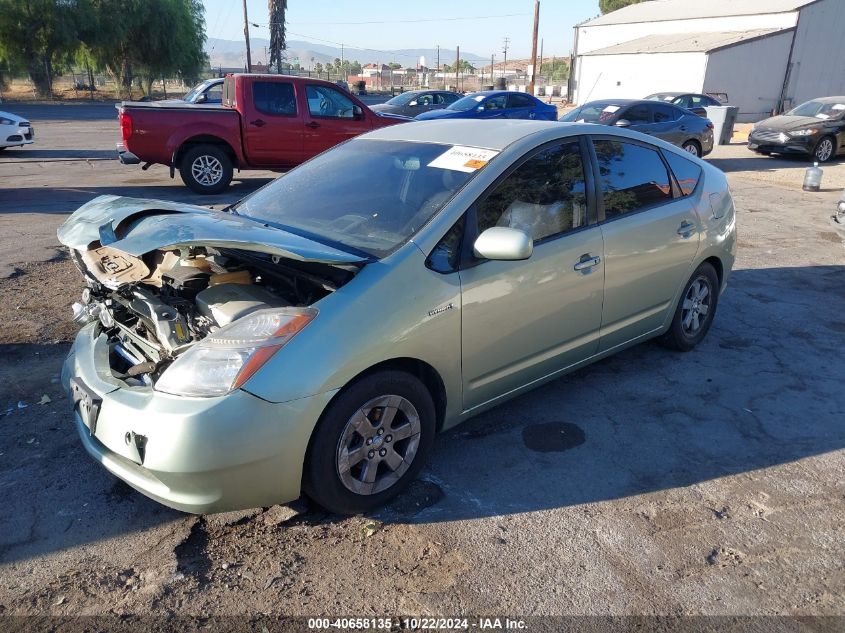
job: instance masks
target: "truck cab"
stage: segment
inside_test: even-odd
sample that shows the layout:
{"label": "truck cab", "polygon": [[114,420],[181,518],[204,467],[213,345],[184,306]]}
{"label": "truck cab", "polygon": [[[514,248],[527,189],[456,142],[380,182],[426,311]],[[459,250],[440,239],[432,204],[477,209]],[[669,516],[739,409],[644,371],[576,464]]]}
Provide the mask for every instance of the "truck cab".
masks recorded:
{"label": "truck cab", "polygon": [[222,105],[175,103],[123,103],[118,106],[123,140],[121,162],[145,162],[144,169],[153,164],[169,165],[172,177],[177,169],[186,185],[198,193],[211,194],[222,192],[231,182],[234,169],[289,169],[348,139],[373,129],[410,120],[406,117],[377,114],[348,92],[329,82],[317,79],[281,75],[231,74],[224,79]]}

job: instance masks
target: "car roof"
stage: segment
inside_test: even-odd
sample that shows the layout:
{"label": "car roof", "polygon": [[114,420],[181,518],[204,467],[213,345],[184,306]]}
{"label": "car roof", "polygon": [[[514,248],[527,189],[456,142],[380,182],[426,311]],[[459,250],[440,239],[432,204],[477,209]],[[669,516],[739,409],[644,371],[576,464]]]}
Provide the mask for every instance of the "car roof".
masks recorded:
{"label": "car roof", "polygon": [[817,101],[823,103],[845,103],[845,96],[834,96],[830,97],[825,97],[808,100],[810,101]]}
{"label": "car roof", "polygon": [[381,128],[368,133],[358,138],[442,144],[452,146],[467,146],[502,151],[511,144],[535,133],[562,131],[561,126],[567,126],[574,133],[596,133],[596,126],[589,124],[568,124],[555,121],[540,121],[509,119],[504,120],[442,119],[440,120],[423,120]]}
{"label": "car roof", "polygon": [[693,93],[671,92],[657,92],[655,93],[651,93],[655,96],[672,97],[676,97],[689,94],[695,94]]}
{"label": "car roof", "polygon": [[585,103],[582,107],[590,105],[629,105],[640,104],[653,105],[655,102],[651,100],[641,99],[603,99],[601,100],[597,100]]}
{"label": "car roof", "polygon": [[519,94],[524,94],[527,96],[532,96],[527,93],[518,91],[500,90],[490,90],[486,91],[478,91],[465,95],[470,97],[475,96],[482,96],[482,95],[486,97],[502,95]]}

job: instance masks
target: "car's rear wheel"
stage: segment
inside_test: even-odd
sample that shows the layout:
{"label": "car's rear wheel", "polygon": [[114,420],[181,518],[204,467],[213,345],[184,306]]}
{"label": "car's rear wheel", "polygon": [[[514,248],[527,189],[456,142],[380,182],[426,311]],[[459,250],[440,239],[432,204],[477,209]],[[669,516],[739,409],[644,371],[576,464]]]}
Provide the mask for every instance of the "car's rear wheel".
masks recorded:
{"label": "car's rear wheel", "polygon": [[200,144],[192,147],[185,152],[180,163],[180,174],[185,184],[192,190],[200,194],[211,195],[219,193],[226,189],[232,180],[233,170],[232,161],[223,149],[218,146],[209,144]]}
{"label": "car's rear wheel", "polygon": [[826,136],[819,140],[813,152],[813,159],[821,163],[831,160],[835,154],[835,141],[831,136]]}
{"label": "car's rear wheel", "polygon": [[704,339],[712,324],[717,308],[719,296],[719,278],[714,268],[710,263],[704,262],[696,269],[684,289],[676,309],[670,328],[659,340],[664,346],[680,351],[690,351]]}
{"label": "car's rear wheel", "polygon": [[361,378],[342,391],[325,411],[311,439],[304,469],[303,487],[306,494],[327,510],[342,514],[357,514],[375,509],[399,494],[417,475],[433,442],[435,427],[435,409],[431,396],[423,383],[410,374],[398,371],[381,371]]}
{"label": "car's rear wheel", "polygon": [[682,149],[687,152],[695,156],[701,156],[702,150],[701,145],[697,141],[693,140],[688,140],[682,145]]}

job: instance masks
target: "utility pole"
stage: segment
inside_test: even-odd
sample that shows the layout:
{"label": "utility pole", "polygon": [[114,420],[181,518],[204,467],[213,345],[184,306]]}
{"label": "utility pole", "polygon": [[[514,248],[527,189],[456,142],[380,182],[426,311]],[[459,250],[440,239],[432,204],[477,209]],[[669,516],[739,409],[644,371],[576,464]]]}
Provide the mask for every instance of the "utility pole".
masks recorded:
{"label": "utility pole", "polygon": [[495,59],[495,54],[491,54],[491,75],[490,79],[492,84],[493,83],[495,89],[495,65],[494,67]]}
{"label": "utility pole", "polygon": [[503,52],[504,56],[503,65],[503,77],[507,84],[506,75],[506,71],[507,53],[509,46],[510,38],[505,37],[503,44]]}
{"label": "utility pole", "polygon": [[460,69],[460,48],[461,47],[457,46],[456,58],[456,90],[460,92],[460,81],[459,77]]}
{"label": "utility pole", "polygon": [[243,0],[244,29],[245,42],[246,46],[246,69],[247,73],[251,73],[252,71],[249,30],[249,26],[247,10],[247,4],[246,0]]}
{"label": "utility pole", "polygon": [[534,19],[532,41],[532,52],[531,56],[532,66],[532,71],[530,81],[528,87],[528,94],[535,95],[535,83],[537,75],[537,69],[536,65],[537,57],[537,47],[540,4],[540,0],[535,0]]}
{"label": "utility pole", "polygon": [[437,72],[441,71],[440,70],[440,46],[439,44],[436,46],[437,50]]}

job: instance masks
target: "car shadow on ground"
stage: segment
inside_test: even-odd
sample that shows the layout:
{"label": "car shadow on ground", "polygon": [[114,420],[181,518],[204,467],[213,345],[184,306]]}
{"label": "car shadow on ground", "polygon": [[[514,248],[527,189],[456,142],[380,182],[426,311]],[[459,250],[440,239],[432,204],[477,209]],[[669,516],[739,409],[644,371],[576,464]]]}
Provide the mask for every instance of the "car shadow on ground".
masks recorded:
{"label": "car shadow on ground", "polygon": [[[776,172],[786,169],[805,169],[813,165],[813,161],[808,157],[793,155],[779,155],[775,154],[768,156],[763,155],[747,150],[747,155],[738,157],[713,158],[709,156],[705,158],[707,162],[725,172]],[[845,157],[840,157],[819,166],[823,168],[845,163]]]}
{"label": "car shadow on ground", "polygon": [[[562,508],[685,487],[723,477],[765,469],[845,448],[845,399],[840,392],[845,360],[838,352],[845,344],[845,266],[735,270],[720,304],[717,321],[704,343],[688,355],[667,351],[653,343],[645,343],[558,380],[496,408],[439,436],[428,466],[408,490],[374,517],[392,523],[434,523]],[[128,533],[140,534],[151,526],[185,517],[142,496],[106,472],[84,452],[72,422],[69,405],[55,382],[67,345],[4,345],[0,353],[7,362],[0,365],[3,407],[23,397],[31,405],[0,418],[0,485],[7,503],[0,521],[0,563],[24,559]],[[296,520],[317,525],[328,518],[314,509]],[[44,392],[54,401],[48,407],[34,404]]]}
{"label": "car shadow on ground", "polygon": [[208,207],[218,207],[232,204],[274,179],[263,177],[251,177],[233,180],[231,186],[221,194],[210,196],[196,194],[182,184],[177,175],[172,185],[147,185],[143,178],[137,178],[135,183],[114,186],[44,187],[18,187],[2,191],[0,199],[0,214],[33,213],[69,214],[85,203],[100,195],[109,195],[164,200]]}
{"label": "car shadow on ground", "polygon": [[113,150],[69,149],[41,149],[19,148],[8,148],[0,154],[0,165],[5,163],[36,162],[49,162],[63,160],[114,160],[117,153]]}

